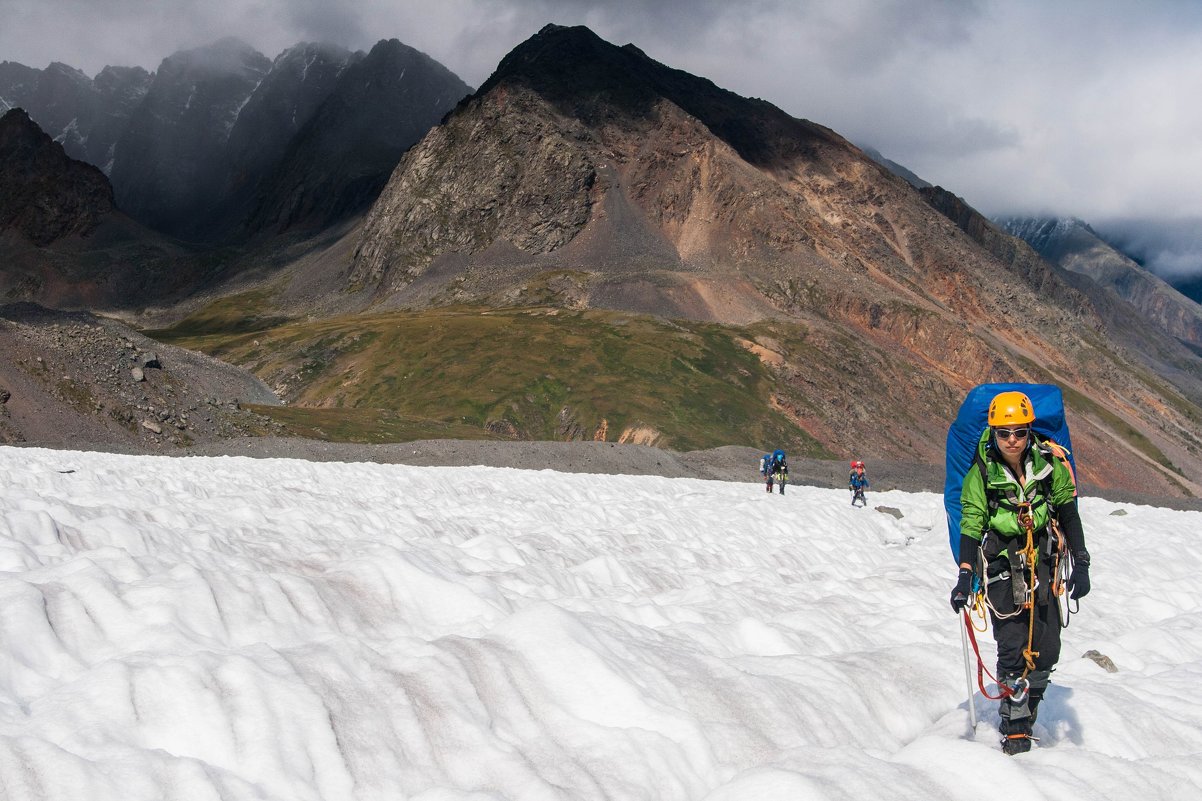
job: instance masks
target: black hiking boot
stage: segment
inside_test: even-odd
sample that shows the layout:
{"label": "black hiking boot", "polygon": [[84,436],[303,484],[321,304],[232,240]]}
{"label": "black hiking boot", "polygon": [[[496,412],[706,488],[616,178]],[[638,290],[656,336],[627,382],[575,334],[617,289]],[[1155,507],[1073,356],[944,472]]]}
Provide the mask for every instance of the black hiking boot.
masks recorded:
{"label": "black hiking boot", "polygon": [[[1004,754],[1015,755],[1030,751],[1034,740],[1032,736],[1032,728],[1034,721],[1034,711],[1040,701],[1029,694],[1027,678],[1016,675],[1007,675],[1000,680],[998,684],[1011,688],[1014,694],[1002,700],[999,706],[1001,745]],[[1042,696],[1042,687],[1039,691]]]}

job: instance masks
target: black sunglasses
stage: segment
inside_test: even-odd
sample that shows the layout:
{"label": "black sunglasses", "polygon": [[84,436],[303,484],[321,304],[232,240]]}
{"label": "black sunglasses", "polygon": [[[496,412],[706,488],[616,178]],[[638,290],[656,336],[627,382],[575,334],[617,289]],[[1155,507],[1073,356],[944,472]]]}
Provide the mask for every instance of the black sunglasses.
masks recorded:
{"label": "black sunglasses", "polygon": [[1030,432],[1030,428],[995,428],[994,432],[998,440],[1010,439],[1012,437],[1021,440],[1026,439]]}

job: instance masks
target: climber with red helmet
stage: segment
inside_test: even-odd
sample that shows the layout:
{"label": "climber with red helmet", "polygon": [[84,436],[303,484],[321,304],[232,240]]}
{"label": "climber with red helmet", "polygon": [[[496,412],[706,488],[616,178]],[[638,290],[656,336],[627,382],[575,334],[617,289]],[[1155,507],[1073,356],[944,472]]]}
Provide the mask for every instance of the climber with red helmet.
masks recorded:
{"label": "climber with red helmet", "polygon": [[865,470],[864,462],[859,460],[851,460],[851,469],[848,482],[849,490],[852,494],[851,501],[851,505],[854,506],[859,502],[866,507],[866,500],[864,495],[864,491],[869,485]]}

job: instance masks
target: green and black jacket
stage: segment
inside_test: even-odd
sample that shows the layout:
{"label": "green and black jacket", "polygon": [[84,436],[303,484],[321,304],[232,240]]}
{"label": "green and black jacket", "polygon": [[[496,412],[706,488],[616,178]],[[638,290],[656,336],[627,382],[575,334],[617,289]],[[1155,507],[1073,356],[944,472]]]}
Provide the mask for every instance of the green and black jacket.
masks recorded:
{"label": "green and black jacket", "polygon": [[1012,545],[1025,546],[1025,532],[1018,523],[1016,507],[1019,502],[1030,502],[1036,533],[1046,531],[1053,509],[1072,554],[1085,553],[1084,537],[1075,499],[1075,484],[1068,468],[1056,458],[1049,458],[1040,448],[1035,435],[1023,458],[1024,475],[1019,480],[1011,474],[996,450],[990,429],[986,429],[979,440],[977,454],[985,469],[975,462],[964,478],[961,496],[961,560],[972,562],[967,555],[976,553],[987,532],[996,532],[1003,555]]}

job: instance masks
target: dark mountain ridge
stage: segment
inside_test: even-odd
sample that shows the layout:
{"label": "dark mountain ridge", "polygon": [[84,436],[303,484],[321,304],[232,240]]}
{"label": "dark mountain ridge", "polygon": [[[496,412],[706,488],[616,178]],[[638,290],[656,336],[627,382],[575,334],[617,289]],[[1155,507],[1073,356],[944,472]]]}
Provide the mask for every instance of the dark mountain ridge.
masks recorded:
{"label": "dark mountain ridge", "polygon": [[395,40],[380,41],[368,54],[320,43],[301,43],[271,61],[236,38],[228,37],[210,45],[172,54],[152,74],[138,68],[107,67],[93,80],[65,64],[37,70],[8,62],[0,63],[0,110],[20,106],[74,158],[95,164],[110,176],[119,206],[137,221],[168,235],[203,244],[243,245],[246,239],[299,227],[311,232],[358,215],[370,204],[402,154],[471,89],[437,62]]}
{"label": "dark mountain ridge", "polygon": [[445,115],[471,89],[446,68],[423,53],[394,39],[378,42],[369,53],[349,62],[320,104],[307,116],[272,168],[255,189],[255,208],[242,224],[244,232],[255,233],[266,229],[284,231],[297,226],[316,231],[364,211],[375,199],[402,155]]}
{"label": "dark mountain ridge", "polygon": [[201,239],[212,210],[227,193],[226,145],[242,108],[270,70],[271,62],[252,48],[236,39],[226,38],[208,47],[176,53],[162,61],[144,101],[137,107],[117,145],[112,178],[120,207],[152,228],[189,239]]}
{"label": "dark mountain ridge", "polygon": [[0,118],[0,230],[11,229],[38,245],[44,245],[71,234],[86,236],[96,228],[102,216],[114,210],[113,190],[107,179],[98,168],[69,158],[62,145],[52,140],[20,109],[13,109]]}
{"label": "dark mountain ridge", "polygon": [[72,158],[21,109],[13,109],[0,117],[0,297],[9,300],[34,300],[54,307],[111,309],[137,307],[175,297],[192,288],[206,268],[195,255],[131,220],[116,207],[111,185],[100,169]]}
{"label": "dark mountain ridge", "polygon": [[843,140],[827,128],[792,117],[765,101],[746,98],[719,87],[711,81],[658,63],[632,44],[616,48],[586,28],[549,25],[503,58],[496,70],[475,94],[476,98],[506,84],[525,85],[565,114],[596,125],[618,113],[635,118],[653,116],[655,105],[665,98],[702,123],[717,137],[731,146],[746,162],[763,167],[771,166],[774,160],[799,150],[810,137],[832,142]]}

